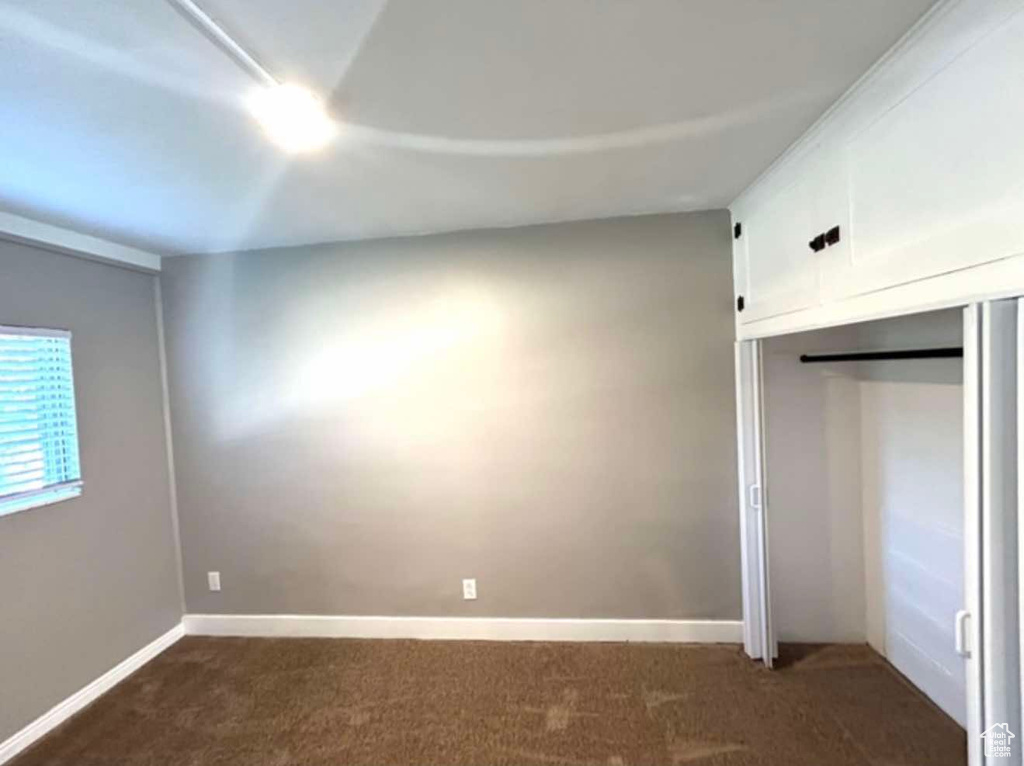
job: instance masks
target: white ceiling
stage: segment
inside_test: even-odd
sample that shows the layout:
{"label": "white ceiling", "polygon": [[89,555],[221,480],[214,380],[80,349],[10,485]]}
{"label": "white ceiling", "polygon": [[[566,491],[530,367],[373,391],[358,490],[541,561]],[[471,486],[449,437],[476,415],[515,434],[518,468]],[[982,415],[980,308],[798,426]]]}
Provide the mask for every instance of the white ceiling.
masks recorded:
{"label": "white ceiling", "polygon": [[265,140],[243,105],[255,82],[163,0],[0,0],[0,209],[163,253],[208,252],[662,211],[723,208],[921,16],[934,0],[346,0],[198,0],[205,9],[279,77],[304,83],[329,100],[347,127],[328,151],[289,159]]}

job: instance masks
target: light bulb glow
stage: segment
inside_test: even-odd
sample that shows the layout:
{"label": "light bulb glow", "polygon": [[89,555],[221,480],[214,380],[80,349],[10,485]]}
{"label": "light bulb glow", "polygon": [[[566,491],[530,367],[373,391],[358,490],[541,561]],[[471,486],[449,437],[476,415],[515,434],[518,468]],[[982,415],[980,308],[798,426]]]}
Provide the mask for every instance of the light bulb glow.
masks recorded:
{"label": "light bulb glow", "polygon": [[289,153],[311,152],[323,148],[334,138],[338,130],[337,125],[328,114],[321,100],[305,88],[292,84],[284,84],[257,90],[249,100],[249,109],[271,141]]}

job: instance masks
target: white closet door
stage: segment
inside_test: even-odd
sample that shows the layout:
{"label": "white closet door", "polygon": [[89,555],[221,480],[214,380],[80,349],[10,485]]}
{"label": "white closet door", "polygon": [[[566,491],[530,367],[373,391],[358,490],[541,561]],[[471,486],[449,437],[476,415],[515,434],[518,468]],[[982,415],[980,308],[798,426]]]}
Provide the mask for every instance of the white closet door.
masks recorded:
{"label": "white closet door", "polygon": [[743,341],[736,344],[736,375],[739,484],[744,631],[744,647],[747,654],[754,659],[762,659],[769,668],[777,652],[771,621],[768,580],[768,563],[766,519],[767,497],[764,478],[764,425],[762,397],[762,374],[761,345],[759,341]]}
{"label": "white closet door", "polygon": [[[1020,645],[1017,551],[1017,480],[1018,321],[1016,300],[972,305],[966,309],[964,341],[965,423],[965,568],[966,632],[968,712],[967,736],[971,766],[986,764],[1020,764],[1021,709],[1019,649]],[[982,733],[1004,725],[1014,734],[1011,757],[986,757]]]}
{"label": "white closet door", "polygon": [[[1017,451],[1016,474],[1016,490],[1017,546],[1016,551],[1018,598],[1017,611],[1018,621],[1017,625],[1018,631],[1016,652],[1018,661],[1017,689],[1022,728],[1024,728],[1024,661],[1024,632],[1021,628],[1024,623],[1024,543],[1024,522],[1021,517],[1024,512],[1024,489],[1020,486],[1024,478],[1024,420],[1024,299],[1017,299],[1016,304],[1017,308],[1016,399],[1017,412],[1016,423],[1017,427],[1016,440]],[[1024,744],[1024,732],[1015,729],[1018,761],[1024,760],[1020,754]],[[1014,647],[1006,647],[1005,651],[1010,652],[1014,651]]]}
{"label": "white closet door", "polygon": [[964,310],[963,346],[964,350],[964,530],[964,610],[959,614],[956,628],[958,650],[965,658],[965,675],[967,702],[967,737],[969,766],[980,766],[984,765],[983,742],[978,735],[984,730],[984,721],[981,625],[981,465],[982,461],[981,438],[981,339],[982,313],[980,304],[972,304]]}

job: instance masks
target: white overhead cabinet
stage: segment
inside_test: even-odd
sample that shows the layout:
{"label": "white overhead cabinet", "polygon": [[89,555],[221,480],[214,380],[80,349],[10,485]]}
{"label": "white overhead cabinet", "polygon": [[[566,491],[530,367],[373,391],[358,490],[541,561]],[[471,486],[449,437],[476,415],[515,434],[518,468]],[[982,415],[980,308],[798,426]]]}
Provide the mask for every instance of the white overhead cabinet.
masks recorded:
{"label": "white overhead cabinet", "polygon": [[[798,176],[750,206],[740,225],[739,236],[734,238],[736,259],[737,296],[744,295],[743,321],[749,322],[817,306],[836,281],[834,272],[848,263],[848,245],[843,237],[848,219],[848,202],[844,164],[819,153],[813,156]],[[829,239],[828,232],[840,235],[838,240]]]}
{"label": "white overhead cabinet", "polygon": [[1019,13],[1006,24],[984,38],[849,143],[850,204],[853,233],[853,267],[846,293],[858,294],[1024,253],[1024,69],[1024,13]]}
{"label": "white overhead cabinet", "polygon": [[813,197],[810,184],[804,179],[797,179],[752,209],[740,222],[739,238],[734,238],[737,263],[737,301],[743,295],[742,317],[746,321],[752,321],[811,307],[819,302],[820,276],[816,260],[811,258],[806,235],[813,226]]}
{"label": "white overhead cabinet", "polygon": [[[835,323],[839,305],[845,322],[963,303],[965,298],[1001,297],[1024,291],[1024,66],[1024,3],[1019,0],[945,2],[886,60],[857,87],[782,160],[732,205],[733,220],[743,229],[734,242],[735,272],[740,337],[750,337]],[[1015,259],[988,270],[970,272],[970,296],[949,285],[972,269],[1006,259]],[[822,248],[811,248],[811,242],[838,226],[839,240]],[[758,322],[773,317],[771,332],[757,332]],[[916,283],[918,290],[893,290]]]}

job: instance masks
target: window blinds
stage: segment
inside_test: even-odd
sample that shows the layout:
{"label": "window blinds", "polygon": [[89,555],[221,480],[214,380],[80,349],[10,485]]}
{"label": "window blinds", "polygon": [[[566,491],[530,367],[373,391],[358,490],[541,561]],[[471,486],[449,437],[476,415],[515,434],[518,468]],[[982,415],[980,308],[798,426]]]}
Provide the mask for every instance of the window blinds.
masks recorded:
{"label": "window blinds", "polygon": [[67,331],[8,327],[0,326],[0,516],[75,496],[81,493],[81,479],[71,357],[71,335]]}

